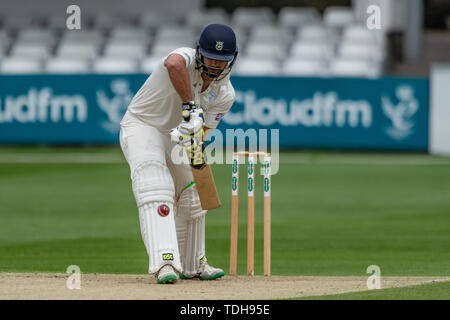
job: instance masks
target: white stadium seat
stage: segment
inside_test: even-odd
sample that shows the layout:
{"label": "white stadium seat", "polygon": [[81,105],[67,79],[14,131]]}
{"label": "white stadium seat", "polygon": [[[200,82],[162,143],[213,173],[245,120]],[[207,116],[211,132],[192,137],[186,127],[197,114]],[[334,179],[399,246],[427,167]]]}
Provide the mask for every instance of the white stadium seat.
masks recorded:
{"label": "white stadium seat", "polygon": [[64,41],[60,45],[57,50],[57,57],[67,57],[91,59],[96,57],[99,53],[99,47],[96,43],[86,42],[81,42]]}
{"label": "white stadium seat", "polygon": [[320,14],[316,8],[310,7],[282,7],[278,15],[278,24],[284,27],[297,28],[305,25],[309,25],[319,23],[321,19]]}
{"label": "white stadium seat", "polygon": [[234,26],[246,28],[251,28],[257,26],[274,24],[275,20],[275,16],[270,7],[237,7],[232,14],[231,23]]}
{"label": "white stadium seat", "polygon": [[132,25],[133,19],[131,16],[124,14],[112,14],[108,12],[103,13],[102,11],[94,16],[92,20],[93,20],[96,28],[100,30],[104,30],[119,26],[125,26]]}
{"label": "white stadium seat", "polygon": [[336,28],[343,28],[349,25],[354,24],[356,20],[354,12],[352,8],[348,7],[330,6],[325,9],[323,17],[324,24],[329,27]]}
{"label": "white stadium seat", "polygon": [[299,29],[297,32],[296,40],[299,41],[319,42],[326,43],[331,43],[333,40],[333,36],[329,29],[328,29],[324,26],[320,24],[314,24],[316,25],[311,25],[305,26]]}
{"label": "white stadium seat", "polygon": [[0,61],[0,72],[4,74],[31,74],[42,73],[43,69],[42,62],[36,59],[21,58],[15,57],[8,57]]}
{"label": "white stadium seat", "polygon": [[250,37],[249,38],[251,42],[257,42],[276,43],[287,44],[293,39],[293,35],[288,29],[274,26],[262,26],[257,28],[253,28],[250,33]]}
{"label": "white stadium seat", "polygon": [[82,30],[68,30],[64,33],[62,37],[61,42],[75,42],[80,43],[78,42],[87,43],[92,43],[98,45],[102,44],[103,38],[103,37],[101,33],[97,30],[86,30],[80,29]]}
{"label": "white stadium seat", "polygon": [[342,42],[351,42],[361,44],[377,44],[384,48],[385,46],[385,33],[381,30],[372,30],[368,29],[365,25],[353,25],[346,27],[343,31],[342,38]]}
{"label": "white stadium seat", "polygon": [[248,32],[246,32],[244,28],[241,27],[231,26],[236,36],[236,37],[238,48],[240,51],[244,48],[244,44],[247,43],[247,42],[249,38]]}
{"label": "white stadium seat", "polygon": [[379,76],[381,72],[381,69],[379,65],[371,63],[366,60],[344,59],[339,58],[332,61],[330,65],[329,71],[331,76],[344,77],[367,77],[371,78]]}
{"label": "white stadium seat", "polygon": [[93,71],[96,73],[112,74],[121,73],[135,73],[139,71],[138,65],[137,61],[133,59],[111,58],[106,57],[98,59],[93,62]]}
{"label": "white stadium seat", "polygon": [[291,76],[324,76],[327,72],[327,68],[326,64],[322,61],[318,60],[301,60],[297,58],[292,58],[284,61],[282,67],[282,71],[284,75]]}
{"label": "white stadium seat", "polygon": [[55,40],[55,37],[52,31],[44,29],[35,28],[27,29],[29,28],[20,30],[18,36],[17,41],[24,42],[34,42],[43,43],[47,45],[53,45]]}
{"label": "white stadium seat", "polygon": [[237,60],[236,65],[233,69],[232,74],[237,75],[258,76],[275,75],[279,75],[281,72],[280,66],[278,62],[274,60],[270,59],[258,59],[243,57]]}
{"label": "white stadium seat", "polygon": [[338,51],[338,56],[342,58],[350,59],[379,61],[383,60],[383,51],[381,47],[375,44],[360,44],[352,42],[344,42],[339,46]]}
{"label": "white stadium seat", "polygon": [[152,30],[163,27],[170,26],[176,26],[180,27],[180,19],[177,15],[171,14],[166,14],[159,12],[156,10],[149,11],[145,11],[139,16],[140,27],[144,27],[146,29],[152,29]]}
{"label": "white stadium seat", "polygon": [[141,42],[146,43],[149,41],[150,37],[146,29],[141,28],[129,27],[117,27],[112,30],[110,36],[110,41],[114,41],[119,40],[125,42],[134,42],[138,43]]}
{"label": "white stadium seat", "polygon": [[176,42],[178,41],[183,42],[189,41],[193,43],[197,40],[197,34],[192,28],[186,27],[182,28],[175,26],[165,26],[160,28],[156,31],[155,42]]}
{"label": "white stadium seat", "polygon": [[154,43],[151,49],[151,54],[155,56],[164,56],[168,54],[172,51],[176,49],[181,46],[177,43],[172,42],[170,43],[165,42],[163,43]]}
{"label": "white stadium seat", "polygon": [[140,59],[144,57],[146,53],[147,46],[144,42],[140,43],[136,43],[132,42],[131,43],[114,40],[106,44],[104,51],[104,55],[110,57],[116,57],[131,58]]}
{"label": "white stadium seat", "polygon": [[151,55],[158,56],[163,56],[168,54],[172,51],[178,48],[183,47],[192,47],[193,49],[193,43],[189,43],[186,41],[179,41],[177,42],[157,42],[153,44],[151,49],[150,50]]}
{"label": "white stadium seat", "polygon": [[210,9],[205,9],[201,11],[192,11],[187,14],[186,21],[186,25],[193,28],[199,29],[203,29],[207,25],[214,23],[225,24],[229,24],[229,18],[226,12],[223,8],[212,8]]}
{"label": "white stadium seat", "polygon": [[348,26],[343,30],[342,39],[344,41],[362,43],[364,44],[369,43],[373,43],[377,41],[377,38],[374,30],[369,30],[366,26],[357,24],[359,25],[352,25]]}
{"label": "white stadium seat", "polygon": [[40,59],[45,59],[47,58],[52,54],[48,45],[44,43],[26,42],[17,42],[13,45],[10,56],[19,57],[33,58]]}
{"label": "white stadium seat", "polygon": [[246,45],[245,53],[247,57],[259,58],[274,59],[283,59],[286,55],[286,50],[284,46],[280,44],[276,43],[252,42],[251,42]]}
{"label": "white stadium seat", "polygon": [[300,58],[314,60],[327,60],[333,57],[334,53],[333,49],[330,44],[326,43],[305,42],[301,41],[302,42],[297,42],[292,45],[290,53],[290,58]]}
{"label": "white stadium seat", "polygon": [[64,58],[54,58],[48,60],[45,67],[45,71],[48,73],[62,74],[75,73],[89,73],[91,70],[89,62],[85,59],[81,59],[71,58],[72,59]]}
{"label": "white stadium seat", "polygon": [[179,24],[179,19],[176,15],[170,14],[162,14],[156,10],[146,11],[141,14],[139,19],[141,27],[153,29],[166,26],[175,26]]}

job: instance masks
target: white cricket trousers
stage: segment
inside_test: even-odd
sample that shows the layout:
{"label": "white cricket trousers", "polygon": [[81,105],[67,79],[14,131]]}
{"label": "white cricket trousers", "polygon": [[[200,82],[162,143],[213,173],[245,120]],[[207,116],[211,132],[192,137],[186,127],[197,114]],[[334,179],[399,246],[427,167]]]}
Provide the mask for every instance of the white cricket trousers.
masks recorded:
{"label": "white cricket trousers", "polygon": [[149,259],[149,273],[156,273],[163,265],[170,264],[179,272],[189,276],[195,275],[202,259],[205,255],[205,217],[206,211],[201,208],[200,202],[193,178],[187,155],[180,147],[170,141],[169,135],[162,133],[157,129],[148,125],[131,115],[127,113],[121,123],[120,138],[120,144],[124,155],[129,165],[133,191],[138,209],[141,233]]}

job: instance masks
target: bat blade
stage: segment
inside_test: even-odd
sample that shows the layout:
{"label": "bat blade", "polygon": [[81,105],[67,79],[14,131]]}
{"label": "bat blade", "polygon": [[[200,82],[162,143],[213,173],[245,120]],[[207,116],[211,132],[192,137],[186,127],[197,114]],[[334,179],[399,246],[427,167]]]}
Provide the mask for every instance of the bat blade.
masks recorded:
{"label": "bat blade", "polygon": [[199,169],[191,167],[193,176],[195,183],[200,199],[201,205],[203,210],[210,210],[214,209],[219,208],[221,204],[218,196],[216,187],[213,175],[210,166],[206,164]]}

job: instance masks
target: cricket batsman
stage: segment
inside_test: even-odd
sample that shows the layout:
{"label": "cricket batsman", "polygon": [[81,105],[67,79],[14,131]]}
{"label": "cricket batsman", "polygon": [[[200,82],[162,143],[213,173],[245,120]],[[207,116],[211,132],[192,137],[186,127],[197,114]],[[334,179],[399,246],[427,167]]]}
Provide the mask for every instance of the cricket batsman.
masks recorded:
{"label": "cricket batsman", "polygon": [[[194,161],[195,153],[191,151],[200,146],[210,130],[214,129],[233,104],[235,93],[229,78],[230,72],[238,54],[235,34],[229,26],[218,24],[210,24],[203,29],[195,49],[184,47],[174,50],[159,63],[132,100],[121,122],[120,137],[120,144],[131,171],[132,188],[138,209],[141,233],[149,259],[149,273],[155,275],[158,283],[177,283],[179,273],[180,279],[191,279],[212,280],[224,276],[224,270],[210,266],[207,262],[205,251],[205,215],[207,211],[202,207],[198,190],[199,186],[193,176],[193,167],[199,168]],[[174,148],[184,149],[186,161],[181,163],[173,160],[171,155]],[[204,162],[203,153],[200,160]]]}

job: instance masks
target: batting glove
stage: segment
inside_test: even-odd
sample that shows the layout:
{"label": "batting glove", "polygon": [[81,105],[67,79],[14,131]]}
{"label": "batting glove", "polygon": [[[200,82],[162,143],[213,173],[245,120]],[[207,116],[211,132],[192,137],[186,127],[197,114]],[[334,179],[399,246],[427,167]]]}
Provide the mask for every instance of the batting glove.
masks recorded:
{"label": "batting glove", "polygon": [[181,146],[188,149],[191,144],[191,140],[194,133],[194,127],[192,123],[190,121],[182,120],[182,122],[175,128],[170,131],[171,140],[177,143]]}
{"label": "batting glove", "polygon": [[183,119],[181,123],[175,128],[170,131],[171,140],[175,142],[185,149],[191,149],[192,145],[201,144],[203,141],[204,130],[203,129],[204,121],[204,117],[202,108],[196,106],[194,101],[192,101],[187,103],[183,103],[182,108],[182,115]]}

